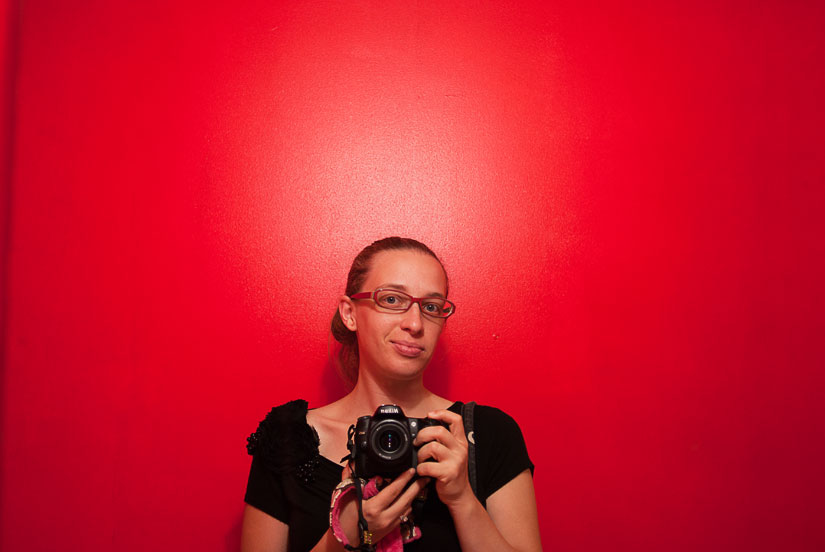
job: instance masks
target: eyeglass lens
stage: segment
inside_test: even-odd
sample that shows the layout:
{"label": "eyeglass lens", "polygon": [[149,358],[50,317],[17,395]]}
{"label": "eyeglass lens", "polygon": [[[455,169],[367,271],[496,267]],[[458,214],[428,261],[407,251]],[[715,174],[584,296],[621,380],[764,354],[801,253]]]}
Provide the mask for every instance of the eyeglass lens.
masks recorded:
{"label": "eyeglass lens", "polygon": [[[377,305],[390,310],[404,311],[410,308],[412,301],[412,297],[402,292],[394,290],[378,290],[375,295],[375,301]],[[451,313],[452,307],[450,303],[444,299],[434,297],[421,300],[420,305],[423,313],[439,317],[446,317]]]}

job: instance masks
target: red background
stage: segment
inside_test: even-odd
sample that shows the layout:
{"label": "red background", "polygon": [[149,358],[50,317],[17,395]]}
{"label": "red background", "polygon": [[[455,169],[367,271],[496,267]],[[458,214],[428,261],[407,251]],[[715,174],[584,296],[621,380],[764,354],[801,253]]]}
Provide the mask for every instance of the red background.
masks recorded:
{"label": "red background", "polygon": [[301,395],[317,406],[343,392],[329,364],[329,322],[353,255],[373,239],[394,234],[421,238],[445,258],[457,307],[427,378],[434,389],[452,398],[498,405],[521,422],[533,461],[543,542],[547,550],[820,550],[825,549],[823,271],[825,9],[815,2],[455,2],[29,2],[3,5],[3,166],[3,340],[0,536],[1,550],[236,550],[248,462],[244,440],[271,406]]}

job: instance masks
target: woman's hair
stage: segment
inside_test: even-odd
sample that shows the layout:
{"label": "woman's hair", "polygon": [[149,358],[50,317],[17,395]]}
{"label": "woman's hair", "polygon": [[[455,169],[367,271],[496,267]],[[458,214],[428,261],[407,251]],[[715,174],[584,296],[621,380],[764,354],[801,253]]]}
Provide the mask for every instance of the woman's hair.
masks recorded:
{"label": "woman's hair", "polygon": [[[387,237],[374,242],[362,250],[354,259],[348,275],[345,293],[349,297],[360,291],[372,266],[373,259],[379,252],[397,250],[413,250],[434,257],[444,269],[443,264],[434,252],[424,244],[413,239],[397,237]],[[342,345],[338,354],[338,368],[341,376],[349,385],[354,385],[358,378],[359,356],[356,332],[349,330],[344,323],[337,308],[331,322],[331,330],[333,337]]]}

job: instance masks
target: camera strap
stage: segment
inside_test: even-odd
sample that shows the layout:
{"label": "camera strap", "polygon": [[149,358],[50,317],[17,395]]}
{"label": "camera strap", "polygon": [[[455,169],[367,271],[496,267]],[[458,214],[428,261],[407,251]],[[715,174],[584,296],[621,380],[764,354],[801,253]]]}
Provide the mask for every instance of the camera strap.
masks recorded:
{"label": "camera strap", "polygon": [[362,504],[363,502],[363,481],[357,477],[355,480],[356,502],[358,514],[358,522],[360,543],[360,547],[347,547],[351,550],[360,550],[364,552],[373,552],[375,549],[372,542],[372,534],[369,530],[367,522],[363,514]]}
{"label": "camera strap", "polygon": [[[376,548],[372,541],[372,534],[369,530],[367,522],[363,514],[362,504],[365,497],[365,491],[369,496],[377,493],[374,481],[366,482],[359,478],[350,478],[342,481],[333,491],[330,509],[330,526],[335,537],[346,549],[352,551],[375,552]],[[344,496],[354,491],[358,515],[358,528],[359,542],[358,546],[351,545],[348,541],[339,520],[341,508],[341,500]]]}
{"label": "camera strap", "polygon": [[465,434],[468,444],[468,477],[474,494],[478,497],[477,484],[477,468],[475,448],[474,427],[474,412],[475,402],[462,404],[461,411]]}

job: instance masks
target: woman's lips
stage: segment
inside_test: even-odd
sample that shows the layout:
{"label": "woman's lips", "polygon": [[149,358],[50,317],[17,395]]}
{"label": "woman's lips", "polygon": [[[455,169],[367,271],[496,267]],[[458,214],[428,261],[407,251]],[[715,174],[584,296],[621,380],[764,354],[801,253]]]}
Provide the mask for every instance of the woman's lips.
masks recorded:
{"label": "woman's lips", "polygon": [[424,351],[423,347],[412,342],[400,341],[391,341],[392,344],[396,351],[403,356],[413,358],[419,356]]}

